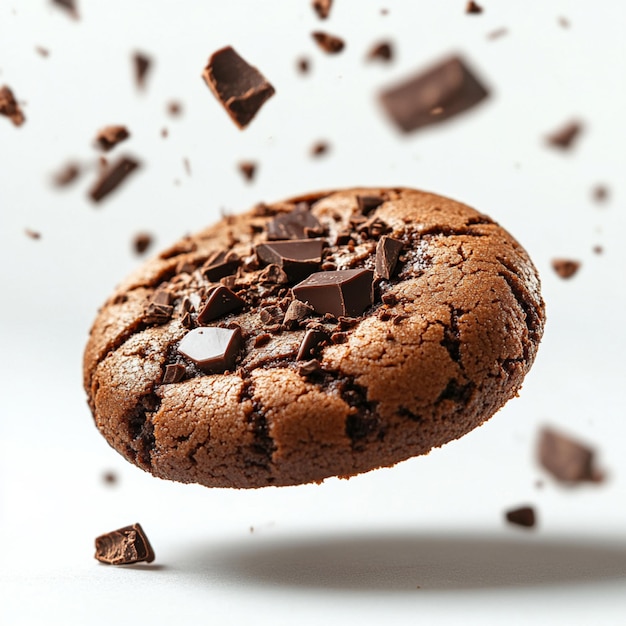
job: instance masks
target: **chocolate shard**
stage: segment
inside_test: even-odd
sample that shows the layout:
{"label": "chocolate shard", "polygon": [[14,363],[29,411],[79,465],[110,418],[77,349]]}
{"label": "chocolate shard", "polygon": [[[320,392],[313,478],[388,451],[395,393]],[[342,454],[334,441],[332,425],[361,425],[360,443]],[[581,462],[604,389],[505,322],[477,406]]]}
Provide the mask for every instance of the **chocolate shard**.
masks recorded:
{"label": "chocolate shard", "polygon": [[293,293],[296,298],[307,303],[314,308],[317,313],[322,314],[329,313],[337,317],[342,316],[352,317],[360,315],[373,303],[372,286],[374,273],[370,270],[362,269],[319,272],[313,274],[293,288]]}
{"label": "chocolate shard", "polygon": [[314,143],[311,148],[310,152],[312,157],[317,157],[322,156],[328,153],[330,149],[330,146],[328,142],[322,140]]}
{"label": "chocolate shard", "polygon": [[102,535],[95,539],[95,558],[102,563],[113,565],[125,565],[144,561],[150,563],[156,557],[147,537],[140,524],[136,523]]}
{"label": "chocolate shard", "polygon": [[602,184],[597,184],[592,190],[592,197],[595,202],[600,203],[605,202],[609,196],[609,191],[608,187]]}
{"label": "chocolate shard", "polygon": [[97,203],[101,201],[113,191],[135,170],[140,166],[139,162],[132,158],[122,156],[115,163],[106,168],[89,192],[89,196],[93,201]]}
{"label": "chocolate shard", "polygon": [[185,366],[181,364],[168,364],[165,370],[162,381],[163,384],[172,384],[178,382],[183,379],[186,372]]}
{"label": "chocolate shard", "polygon": [[216,282],[225,277],[235,273],[240,263],[239,259],[229,257],[227,251],[219,251],[210,257],[203,265],[201,271],[204,277],[211,282]]}
{"label": "chocolate shard", "polygon": [[203,325],[213,320],[217,319],[242,308],[246,305],[246,302],[225,286],[220,285],[211,292],[204,306],[199,313],[197,319],[198,324]]}
{"label": "chocolate shard", "polygon": [[126,127],[119,125],[112,125],[104,128],[99,131],[96,137],[95,142],[98,147],[104,151],[109,151],[119,143],[131,136]]}
{"label": "chocolate shard", "polygon": [[318,270],[321,262],[323,239],[292,239],[269,242],[257,245],[255,249],[258,258],[265,263],[279,265],[287,275],[290,281],[298,281],[302,280],[312,273]]}
{"label": "chocolate shard", "polygon": [[329,54],[336,54],[342,51],[345,46],[344,40],[338,37],[325,32],[317,31],[312,33],[312,36],[314,40],[323,51]]}
{"label": "chocolate shard", "polygon": [[391,62],[393,59],[393,47],[391,42],[384,41],[374,45],[369,51],[366,58],[370,61],[374,61]]}
{"label": "chocolate shard", "polygon": [[317,14],[319,18],[323,20],[328,18],[330,11],[332,7],[332,0],[312,0],[312,7]]}
{"label": "chocolate shard", "polygon": [[300,345],[296,359],[298,361],[303,361],[312,359],[318,353],[322,343],[329,341],[330,334],[321,328],[316,329],[309,329],[305,334]]}
{"label": "chocolate shard", "polygon": [[600,482],[603,478],[603,474],[594,467],[594,451],[582,443],[552,429],[548,428],[543,428],[540,433],[537,450],[539,462],[543,468],[559,481],[568,484],[572,484],[584,482]]}
{"label": "chocolate shard", "polygon": [[142,321],[147,324],[164,324],[171,319],[173,312],[173,306],[166,304],[151,302],[146,309]]}
{"label": "chocolate shard", "polygon": [[576,139],[578,138],[583,129],[582,124],[577,121],[571,121],[547,136],[546,140],[549,146],[563,150],[567,150],[573,147]]}
{"label": "chocolate shard", "polygon": [[274,88],[256,68],[248,64],[232,47],[228,46],[217,51],[211,56],[202,75],[206,83],[238,127],[242,130],[250,123],[262,106],[275,92]]}
{"label": "chocolate shard", "polygon": [[394,271],[400,254],[403,248],[403,242],[388,236],[382,236],[378,242],[376,247],[375,268],[376,275],[388,280],[392,277]]}
{"label": "chocolate shard", "polygon": [[241,173],[246,181],[251,182],[254,178],[256,171],[257,166],[256,163],[249,161],[243,161],[238,164],[238,168]]}
{"label": "chocolate shard", "polygon": [[173,117],[177,117],[181,115],[183,110],[183,106],[181,102],[175,100],[171,100],[173,101],[168,102],[166,108],[168,114]]}
{"label": "chocolate shard", "polygon": [[460,57],[454,56],[442,61],[400,84],[384,90],[380,95],[381,102],[388,115],[404,133],[448,119],[473,107],[488,97],[488,91],[471,71]]}
{"label": "chocolate shard", "polygon": [[140,89],[144,89],[146,85],[147,76],[152,64],[152,59],[146,54],[139,52],[135,52],[132,57],[136,85]]}
{"label": "chocolate shard", "polygon": [[25,228],[24,233],[30,238],[34,240],[39,240],[41,237],[41,233],[32,229],[28,228]]}
{"label": "chocolate shard", "polygon": [[0,87],[0,114],[9,118],[16,128],[20,126],[25,122],[25,117],[19,105],[16,100],[12,91],[7,85]]}
{"label": "chocolate shard", "polygon": [[558,258],[551,261],[552,267],[559,277],[563,279],[568,279],[573,277],[579,270],[581,263],[577,260]]}
{"label": "chocolate shard", "polygon": [[314,308],[298,300],[293,300],[289,305],[282,321],[282,322],[287,328],[292,329],[297,328],[300,324],[302,322],[315,313]]}
{"label": "chocolate shard", "polygon": [[291,212],[279,214],[266,225],[267,231],[267,239],[273,241],[291,239],[297,240],[306,238],[311,234],[320,236],[323,232],[323,228],[317,219],[310,211],[307,203],[299,203]]}
{"label": "chocolate shard", "polygon": [[74,19],[78,19],[79,17],[76,0],[51,0],[52,4],[66,11],[70,17]]}
{"label": "chocolate shard", "polygon": [[509,523],[527,528],[533,528],[536,524],[536,516],[534,508],[530,506],[524,506],[506,511],[505,515],[506,519]]}
{"label": "chocolate shard", "polygon": [[220,373],[234,368],[236,359],[243,345],[243,340],[240,328],[200,327],[192,330],[183,337],[177,348],[178,352],[190,360],[199,368],[207,373]]}
{"label": "chocolate shard", "polygon": [[473,0],[469,0],[467,3],[465,12],[468,14],[481,14],[483,11],[483,7],[479,5],[475,2]]}

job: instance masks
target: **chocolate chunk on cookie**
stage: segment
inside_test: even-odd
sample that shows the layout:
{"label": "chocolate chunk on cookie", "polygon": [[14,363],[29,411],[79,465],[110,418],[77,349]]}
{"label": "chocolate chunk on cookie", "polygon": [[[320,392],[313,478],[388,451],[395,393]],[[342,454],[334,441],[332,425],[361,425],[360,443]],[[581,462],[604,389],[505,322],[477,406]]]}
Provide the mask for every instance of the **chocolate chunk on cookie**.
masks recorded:
{"label": "chocolate chunk on cookie", "polygon": [[234,215],[186,239],[148,262],[121,284],[102,308],[92,328],[84,359],[84,384],[96,424],[111,445],[133,463],[161,478],[210,486],[245,488],[319,482],[330,476],[348,476],[394,464],[458,438],[484,422],[517,393],[535,357],[544,328],[544,308],[536,269],[519,243],[490,218],[458,202],[417,190],[364,188],[308,195],[273,204],[259,205],[246,214]]}

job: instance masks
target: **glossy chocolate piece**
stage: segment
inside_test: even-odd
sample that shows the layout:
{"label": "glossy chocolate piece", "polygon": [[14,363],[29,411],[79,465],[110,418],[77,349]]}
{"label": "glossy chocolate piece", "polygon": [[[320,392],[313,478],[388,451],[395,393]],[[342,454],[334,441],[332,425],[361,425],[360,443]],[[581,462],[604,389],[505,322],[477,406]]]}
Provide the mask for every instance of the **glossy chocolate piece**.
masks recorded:
{"label": "glossy chocolate piece", "polygon": [[324,241],[320,239],[300,239],[298,240],[290,240],[270,242],[257,245],[255,249],[258,258],[265,263],[278,265],[287,275],[290,281],[298,281],[303,279],[319,269]]}
{"label": "glossy chocolate piece", "polygon": [[318,220],[310,211],[307,203],[299,203],[291,212],[279,214],[267,224],[267,238],[271,241],[290,239],[295,239],[297,240],[307,238],[311,234],[321,235],[323,230]]}
{"label": "glossy chocolate piece", "polygon": [[233,368],[235,362],[243,343],[241,331],[239,328],[201,327],[192,330],[184,336],[178,347],[178,352],[190,360],[199,368],[207,373],[220,373]]}
{"label": "glossy chocolate piece", "polygon": [[197,318],[198,324],[203,325],[211,321],[219,318],[244,307],[246,303],[230,289],[222,285],[220,285],[211,292],[204,306],[199,313]]}
{"label": "glossy chocolate piece", "polygon": [[378,242],[376,248],[375,267],[376,275],[387,280],[391,278],[395,269],[400,253],[403,248],[403,242],[388,236],[382,236]]}
{"label": "glossy chocolate piece", "polygon": [[234,258],[224,251],[220,251],[211,256],[204,264],[201,271],[204,277],[211,282],[217,282],[221,279],[234,273],[238,267],[240,263],[239,259]]}
{"label": "glossy chocolate piece", "polygon": [[113,565],[125,565],[144,561],[150,563],[156,557],[147,537],[140,524],[136,523],[97,537],[95,541],[95,558],[102,563]]}
{"label": "glossy chocolate piece", "polygon": [[307,361],[313,358],[314,354],[316,353],[323,342],[328,341],[330,337],[329,333],[321,328],[317,329],[310,329],[306,332],[300,345],[296,359],[298,361]]}

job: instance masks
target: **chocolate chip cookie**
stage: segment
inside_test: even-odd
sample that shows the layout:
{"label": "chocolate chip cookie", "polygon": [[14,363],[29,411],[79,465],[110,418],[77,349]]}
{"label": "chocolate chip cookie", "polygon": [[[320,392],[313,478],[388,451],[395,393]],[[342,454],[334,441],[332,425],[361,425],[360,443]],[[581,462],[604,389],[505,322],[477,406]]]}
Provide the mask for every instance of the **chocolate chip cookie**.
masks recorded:
{"label": "chocolate chip cookie", "polygon": [[517,393],[535,357],[546,320],[537,272],[522,246],[491,218],[450,199],[411,189],[362,188],[312,194],[269,205],[261,204],[180,241],[132,274],[103,306],[93,326],[84,356],[84,384],[96,425],[111,445],[131,462],[161,478],[209,486],[245,488],[317,482],[331,476],[350,476],[423,454],[478,427]]}

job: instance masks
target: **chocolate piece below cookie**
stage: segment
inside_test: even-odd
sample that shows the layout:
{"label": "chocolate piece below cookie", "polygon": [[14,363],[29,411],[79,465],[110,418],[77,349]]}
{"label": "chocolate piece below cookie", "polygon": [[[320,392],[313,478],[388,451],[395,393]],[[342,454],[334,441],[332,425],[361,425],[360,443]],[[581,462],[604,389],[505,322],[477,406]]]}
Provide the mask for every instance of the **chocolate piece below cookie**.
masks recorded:
{"label": "chocolate piece below cookie", "polygon": [[256,68],[248,64],[232,47],[228,46],[219,50],[212,54],[202,75],[206,83],[225,109],[231,118],[240,129],[245,128],[252,120],[266,101],[275,93],[274,88]]}
{"label": "chocolate piece below cookie", "polygon": [[132,60],[136,84],[139,89],[144,89],[146,85],[147,76],[152,66],[152,59],[146,54],[139,52],[135,52],[132,57]]}
{"label": "chocolate piece below cookie", "polygon": [[140,524],[136,523],[97,537],[95,541],[96,552],[94,557],[100,562],[111,565],[125,565],[144,561],[148,563],[154,561],[155,555],[148,539]]}
{"label": "chocolate piece below cookie", "polygon": [[524,506],[506,511],[505,516],[507,521],[511,524],[527,528],[533,528],[536,524],[536,516],[534,508],[530,506]]}

